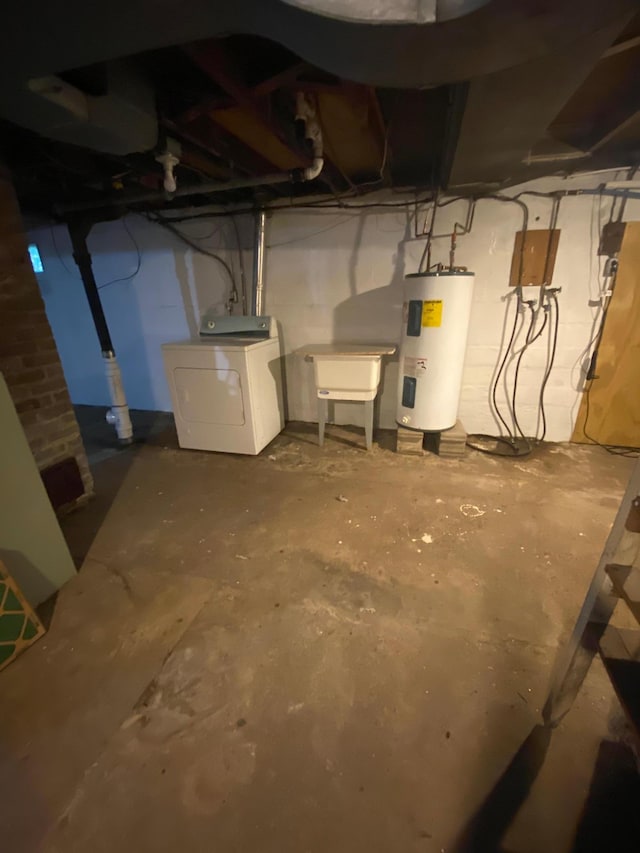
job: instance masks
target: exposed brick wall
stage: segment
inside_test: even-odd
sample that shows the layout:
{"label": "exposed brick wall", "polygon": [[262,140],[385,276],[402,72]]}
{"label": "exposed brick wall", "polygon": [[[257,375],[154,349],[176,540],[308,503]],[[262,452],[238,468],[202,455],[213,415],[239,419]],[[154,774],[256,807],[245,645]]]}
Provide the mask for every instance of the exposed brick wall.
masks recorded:
{"label": "exposed brick wall", "polygon": [[9,176],[0,163],[0,370],[4,376],[36,462],[40,470],[71,456],[76,458],[87,494],[92,494],[93,482],[56,346],[35,275],[30,262],[20,209]]}

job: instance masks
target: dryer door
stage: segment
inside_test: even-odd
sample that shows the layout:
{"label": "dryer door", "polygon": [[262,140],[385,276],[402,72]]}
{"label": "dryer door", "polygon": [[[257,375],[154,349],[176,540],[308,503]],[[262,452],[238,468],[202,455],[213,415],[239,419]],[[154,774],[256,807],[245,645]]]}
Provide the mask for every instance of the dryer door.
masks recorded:
{"label": "dryer door", "polygon": [[245,419],[242,384],[240,375],[236,370],[207,368],[177,367],[172,371],[180,417],[186,422],[236,426],[244,425]]}

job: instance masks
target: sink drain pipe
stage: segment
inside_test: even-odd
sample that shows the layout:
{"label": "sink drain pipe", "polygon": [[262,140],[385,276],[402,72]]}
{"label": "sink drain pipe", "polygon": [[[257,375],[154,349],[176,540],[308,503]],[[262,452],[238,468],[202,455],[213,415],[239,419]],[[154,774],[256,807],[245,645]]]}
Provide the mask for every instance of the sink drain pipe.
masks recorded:
{"label": "sink drain pipe", "polygon": [[87,245],[87,238],[93,223],[82,221],[69,221],[68,227],[73,249],[74,260],[79,270],[100,344],[111,401],[111,406],[106,415],[107,422],[114,426],[120,443],[129,445],[133,440],[133,432],[126,398],[122,383],[120,371],[116,358],[109,330],[93,272],[91,255]]}

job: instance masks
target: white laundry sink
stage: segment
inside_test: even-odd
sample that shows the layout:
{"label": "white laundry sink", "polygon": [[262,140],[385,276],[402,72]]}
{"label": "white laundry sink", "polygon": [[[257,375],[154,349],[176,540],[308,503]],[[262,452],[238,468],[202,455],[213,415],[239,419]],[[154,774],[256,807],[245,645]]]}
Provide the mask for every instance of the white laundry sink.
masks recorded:
{"label": "white laundry sink", "polygon": [[380,380],[382,356],[395,353],[395,346],[372,346],[349,344],[329,344],[303,347],[299,352],[306,357],[311,358],[314,364],[315,383],[318,397],[347,400],[371,400],[375,398]]}
{"label": "white laundry sink", "polygon": [[315,381],[318,392],[331,398],[338,399],[343,396],[350,399],[366,399],[366,395],[375,396],[380,381],[381,365],[381,356],[316,355],[313,359],[314,363]]}
{"label": "white laundry sink", "polygon": [[371,449],[373,440],[373,424],[374,402],[380,381],[382,356],[391,355],[397,350],[395,346],[373,346],[350,344],[307,345],[296,352],[313,361],[318,409],[319,445],[323,447],[325,428],[329,415],[329,399],[361,402],[364,406],[365,435],[367,449]]}

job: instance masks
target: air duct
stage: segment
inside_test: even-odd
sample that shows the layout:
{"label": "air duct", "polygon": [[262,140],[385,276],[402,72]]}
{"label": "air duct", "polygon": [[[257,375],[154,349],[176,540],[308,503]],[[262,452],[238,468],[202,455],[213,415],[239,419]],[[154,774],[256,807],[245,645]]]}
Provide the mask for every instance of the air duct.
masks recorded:
{"label": "air duct", "polygon": [[104,67],[104,81],[92,91],[69,82],[61,76],[53,75],[32,78],[25,82],[22,89],[15,88],[1,97],[0,108],[4,117],[43,136],[110,154],[121,155],[153,149],[157,141],[157,125],[155,93],[129,61],[108,62]]}

